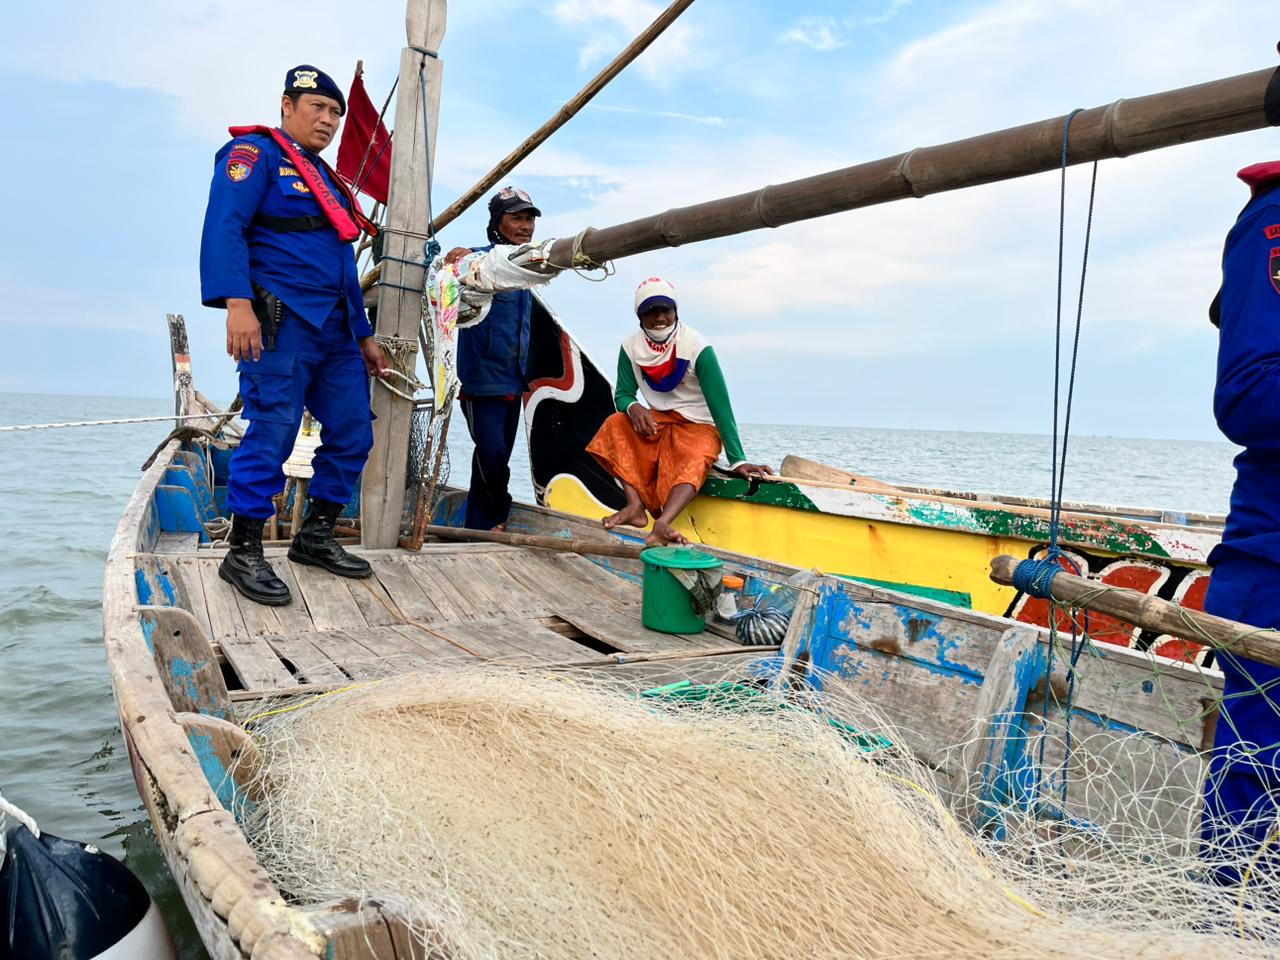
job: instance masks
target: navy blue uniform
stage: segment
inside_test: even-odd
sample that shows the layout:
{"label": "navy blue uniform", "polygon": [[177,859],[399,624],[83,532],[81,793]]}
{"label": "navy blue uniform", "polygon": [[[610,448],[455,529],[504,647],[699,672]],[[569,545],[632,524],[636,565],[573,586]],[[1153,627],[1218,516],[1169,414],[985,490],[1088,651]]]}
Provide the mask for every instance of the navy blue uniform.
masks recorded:
{"label": "navy blue uniform", "polygon": [[[509,463],[518,429],[531,331],[532,293],[526,290],[495,294],[488,316],[479,325],[459,331],[458,364],[462,408],[474,446],[471,477],[465,512],[465,526],[474,529],[489,529],[506,521],[512,501],[509,491],[510,472]],[[479,252],[492,249],[492,244],[474,249]]]}
{"label": "navy blue uniform", "polygon": [[[253,283],[280,297],[287,308],[273,350],[264,350],[259,360],[242,360],[238,366],[245,418],[251,425],[231,461],[227,508],[237,515],[263,520],[273,514],[272,497],[284,488],[282,465],[292,448],[305,405],[322,423],[321,444],[314,457],[310,494],[317,499],[346,504],[373,442],[366,368],[356,340],[373,334],[365,312],[352,244],[342,242],[333,226],[286,232],[270,229],[259,218],[323,218],[323,212],[298,172],[271,137],[252,133],[227,143],[217,154],[202,236],[200,263],[203,304],[225,308],[227,298],[254,299]],[[343,197],[318,161],[316,167],[339,198]]]}
{"label": "navy blue uniform", "polygon": [[[1217,422],[1226,438],[1246,449],[1234,460],[1237,473],[1223,539],[1208,558],[1213,571],[1205,603],[1207,612],[1257,626],[1280,628],[1280,164],[1262,164],[1240,172],[1255,193],[1227,237],[1223,257],[1223,283],[1215,314],[1220,330],[1214,409]],[[1224,696],[1205,793],[1205,839],[1238,860],[1251,858],[1264,844],[1279,811],[1280,669],[1222,652],[1218,658],[1225,677]],[[1218,871],[1222,883],[1238,884],[1241,872],[1229,864]]]}

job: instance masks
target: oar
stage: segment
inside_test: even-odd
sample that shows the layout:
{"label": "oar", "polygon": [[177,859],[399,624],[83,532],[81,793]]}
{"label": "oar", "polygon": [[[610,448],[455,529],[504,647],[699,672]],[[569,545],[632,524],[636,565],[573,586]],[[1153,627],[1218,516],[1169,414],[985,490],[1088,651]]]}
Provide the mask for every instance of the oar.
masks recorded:
{"label": "oar", "polygon": [[639,544],[632,544],[602,537],[596,538],[566,538],[499,531],[484,531],[437,525],[425,525],[424,534],[451,540],[488,542],[600,556],[607,556],[628,559],[638,559],[644,547]]}

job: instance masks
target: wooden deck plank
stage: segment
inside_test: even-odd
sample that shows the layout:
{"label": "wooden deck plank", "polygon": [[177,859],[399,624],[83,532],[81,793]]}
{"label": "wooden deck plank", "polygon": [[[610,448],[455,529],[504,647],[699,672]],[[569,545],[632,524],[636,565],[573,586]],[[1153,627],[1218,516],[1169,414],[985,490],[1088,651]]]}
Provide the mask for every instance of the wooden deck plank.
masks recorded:
{"label": "wooden deck plank", "polygon": [[219,578],[216,563],[204,563],[199,566],[200,579],[204,587],[204,594],[214,633],[226,659],[246,689],[260,689],[266,687],[284,687],[296,684],[296,679],[261,636],[251,636],[240,612],[236,594],[232,587]]}
{"label": "wooden deck plank", "polygon": [[634,613],[614,607],[592,606],[588,607],[567,607],[556,610],[556,614],[586,634],[604,642],[624,652],[652,652],[695,649],[703,645],[689,641],[684,636],[653,631],[643,627],[639,615],[639,606],[635,607]]}
{"label": "wooden deck plank", "polygon": [[316,567],[291,563],[293,574],[305,602],[315,629],[322,630],[364,629],[368,625],[346,586],[335,582],[335,575]]}
{"label": "wooden deck plank", "polygon": [[[421,622],[449,619],[424,591],[417,580],[410,573],[410,562],[401,557],[383,557],[374,562],[375,577],[389,600],[408,618]],[[399,622],[392,616],[388,625]],[[373,620],[369,620],[370,625],[374,625]]]}
{"label": "wooden deck plank", "polygon": [[[250,637],[258,637],[270,634],[281,634],[287,630],[277,616],[274,608],[253,602],[232,589],[231,593]],[[213,574],[216,576],[216,567]],[[295,596],[294,603],[298,602]]]}
{"label": "wooden deck plank", "polygon": [[494,620],[468,620],[441,624],[437,627],[433,624],[433,631],[453,640],[475,656],[488,660],[501,660],[506,662],[525,663],[536,662],[537,658],[506,639],[493,629]]}
{"label": "wooden deck plank", "polygon": [[406,625],[400,625],[392,628],[411,642],[421,646],[434,660],[443,661],[469,662],[474,661],[474,657],[444,637],[434,633],[428,633],[418,628]]}
{"label": "wooden deck plank", "polygon": [[293,600],[290,604],[274,608],[275,615],[279,621],[281,634],[297,634],[311,631],[315,627],[300,588],[293,573],[293,565],[284,557],[267,558],[273,569],[290,590]]}
{"label": "wooden deck plank", "polygon": [[538,587],[532,588],[513,576],[506,570],[504,562],[510,555],[487,554],[464,558],[462,562],[471,565],[490,587],[501,592],[504,598],[506,611],[511,615],[523,619],[549,616],[551,612],[551,605],[544,590]]}
{"label": "wooden deck plank", "polygon": [[537,659],[552,663],[574,662],[606,659],[607,655],[577,642],[530,620],[501,620],[494,622],[492,629],[510,643],[520,647]]}
{"label": "wooden deck plank", "polygon": [[217,643],[217,638],[209,616],[200,571],[200,561],[190,558],[170,558],[168,562],[179,601],[197,620],[212,643]]}
{"label": "wooden deck plank", "polygon": [[528,561],[531,550],[524,553],[503,555],[493,558],[507,575],[542,597],[547,607],[552,610],[559,606],[570,606],[589,602],[591,598],[583,596],[583,590],[575,584],[566,582],[562,577],[549,576],[545,567],[537,566]]}
{"label": "wooden deck plank", "polygon": [[431,567],[435,578],[449,584],[457,596],[475,612],[467,619],[491,619],[515,614],[507,609],[507,598],[502,591],[489,584],[465,557],[443,555],[433,559]]}
{"label": "wooden deck plank", "polygon": [[280,657],[292,663],[300,675],[299,679],[307,683],[344,683],[349,679],[348,675],[326,654],[318,648],[305,636],[268,635],[263,638]]}
{"label": "wooden deck plank", "polygon": [[360,637],[368,635],[373,628],[317,631],[309,638],[314,645],[352,678],[384,677],[407,671],[407,665],[389,660],[387,655],[379,652],[360,642]]}
{"label": "wooden deck plank", "polygon": [[428,598],[440,610],[440,619],[450,621],[477,619],[492,615],[482,609],[441,571],[437,569],[438,555],[426,556],[418,555],[407,559],[406,568]]}
{"label": "wooden deck plank", "polygon": [[641,596],[639,587],[609,573],[587,558],[574,554],[553,554],[538,559],[552,569],[571,576],[579,582],[583,583],[612,602],[626,605],[638,602]]}
{"label": "wooden deck plank", "polygon": [[487,556],[465,556],[447,558],[440,566],[452,582],[465,584],[470,593],[482,600],[490,617],[520,618],[547,615],[549,608],[520,584],[505,575]]}

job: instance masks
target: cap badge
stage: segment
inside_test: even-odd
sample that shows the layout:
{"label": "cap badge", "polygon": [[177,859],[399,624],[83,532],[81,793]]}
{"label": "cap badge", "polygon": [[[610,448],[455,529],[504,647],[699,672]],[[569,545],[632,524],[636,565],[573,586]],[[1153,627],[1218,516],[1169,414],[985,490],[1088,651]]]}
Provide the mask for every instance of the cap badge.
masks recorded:
{"label": "cap badge", "polygon": [[294,87],[304,89],[318,89],[317,81],[318,71],[294,70]]}

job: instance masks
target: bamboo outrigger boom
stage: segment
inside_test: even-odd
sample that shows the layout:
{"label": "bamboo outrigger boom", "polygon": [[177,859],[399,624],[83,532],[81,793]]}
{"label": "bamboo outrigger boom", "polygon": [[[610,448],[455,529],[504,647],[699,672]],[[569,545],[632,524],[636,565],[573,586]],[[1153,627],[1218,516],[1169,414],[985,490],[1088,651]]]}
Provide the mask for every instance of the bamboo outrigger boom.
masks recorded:
{"label": "bamboo outrigger boom", "polygon": [[[733,196],[679,208],[588,233],[582,244],[583,253],[599,263],[670,246],[677,246],[823,216],[867,206],[1025,176],[1060,167],[1065,115],[937,146],[928,147]],[[1269,81],[1277,70],[1264,70],[1084,110],[1071,121],[1068,163],[1079,164],[1267,127],[1264,101]],[[554,244],[551,259],[558,267],[571,265],[573,240],[567,237]]]}
{"label": "bamboo outrigger boom", "polygon": [[[1063,571],[1053,576],[1049,588],[1054,600],[1074,607],[1106,613],[1148,630],[1185,639],[1267,664],[1280,666],[1280,632],[1256,627],[1188,608],[1131,589],[1114,587]],[[991,580],[1012,587],[1014,570],[1021,561],[1016,557],[1001,555],[991,560]]]}

